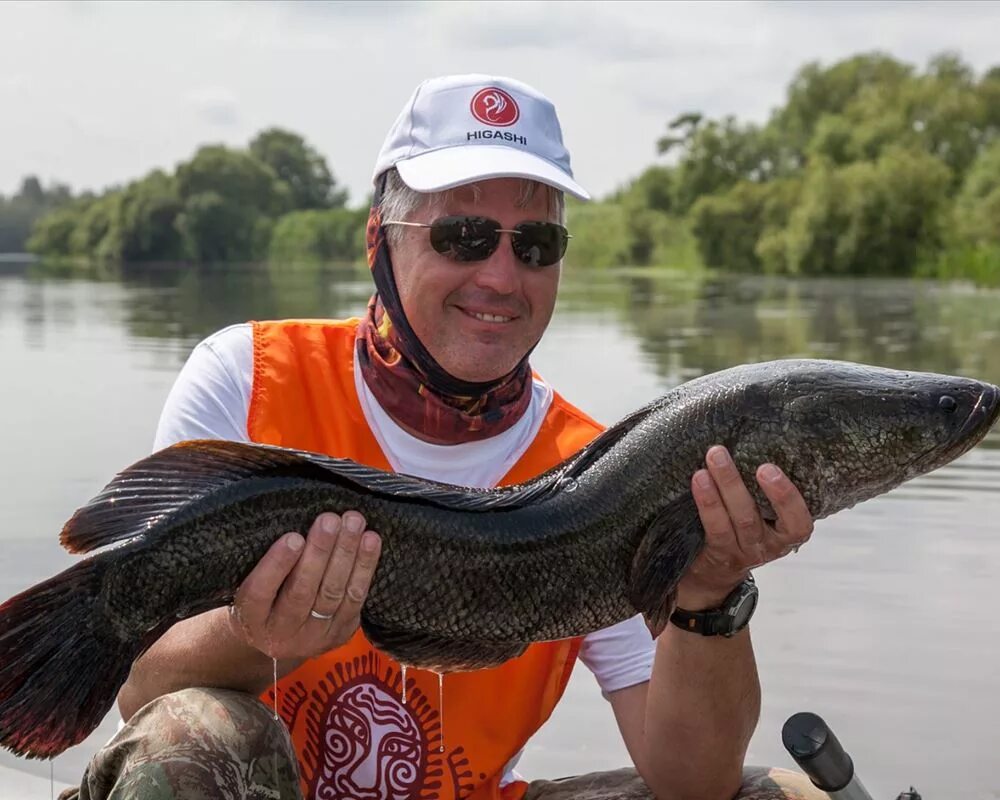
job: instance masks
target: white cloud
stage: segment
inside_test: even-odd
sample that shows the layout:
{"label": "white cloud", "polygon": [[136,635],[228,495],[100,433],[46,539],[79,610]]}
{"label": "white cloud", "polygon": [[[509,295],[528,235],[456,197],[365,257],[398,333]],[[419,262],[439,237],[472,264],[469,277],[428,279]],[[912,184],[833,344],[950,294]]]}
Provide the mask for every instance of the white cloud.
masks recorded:
{"label": "white cloud", "polygon": [[238,102],[234,94],[229,90],[222,87],[206,86],[193,91],[188,94],[188,99],[194,107],[198,115],[207,122],[220,126],[231,126],[237,124],[239,120]]}
{"label": "white cloud", "polygon": [[587,3],[461,2],[91,3],[41,4],[0,2],[0,77],[0,108],[3,114],[0,192],[14,190],[25,173],[66,181],[79,190],[120,183],[157,167],[170,168],[208,141],[243,146],[262,128],[275,124],[297,131],[322,152],[355,201],[366,196],[373,161],[389,125],[420,79],[451,72],[507,74],[536,86],[555,100],[578,178],[595,193],[604,194],[655,160],[655,143],[671,117],[688,110],[760,120],[782,101],[792,74],[807,61],[829,62],[863,51],[881,50],[921,67],[933,53],[954,49],[978,71],[1000,61],[994,41],[1000,24],[999,3],[891,2]]}

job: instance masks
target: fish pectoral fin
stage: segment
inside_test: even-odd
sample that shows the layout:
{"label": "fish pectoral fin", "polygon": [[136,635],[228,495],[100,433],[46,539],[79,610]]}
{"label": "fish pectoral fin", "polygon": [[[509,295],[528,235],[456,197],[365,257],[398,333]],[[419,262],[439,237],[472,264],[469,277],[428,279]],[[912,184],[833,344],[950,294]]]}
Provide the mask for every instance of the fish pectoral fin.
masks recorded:
{"label": "fish pectoral fin", "polygon": [[690,493],[686,493],[655,518],[648,528],[633,558],[629,588],[629,599],[636,610],[642,614],[655,639],[667,625],[674,606],[675,587],[702,547],[704,535],[697,509]]}
{"label": "fish pectoral fin", "polygon": [[367,639],[373,646],[389,655],[398,662],[407,666],[441,673],[467,671],[496,667],[524,653],[530,642],[485,640],[461,637],[449,637],[423,632],[394,629],[374,622],[362,613],[362,629]]}

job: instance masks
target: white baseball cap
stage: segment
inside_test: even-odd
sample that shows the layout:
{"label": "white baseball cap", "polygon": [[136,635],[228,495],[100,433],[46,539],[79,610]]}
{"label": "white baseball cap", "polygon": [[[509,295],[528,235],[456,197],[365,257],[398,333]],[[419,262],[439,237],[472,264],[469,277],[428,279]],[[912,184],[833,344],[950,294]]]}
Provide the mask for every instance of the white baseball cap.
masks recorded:
{"label": "white baseball cap", "polygon": [[447,76],[426,80],[418,86],[391,128],[376,161],[374,180],[394,166],[410,188],[420,192],[442,191],[459,185],[490,178],[513,177],[533,179],[565,191],[583,200],[590,200],[590,194],[573,180],[569,154],[563,143],[560,126],[553,103],[538,91],[521,82],[504,77],[471,74]]}

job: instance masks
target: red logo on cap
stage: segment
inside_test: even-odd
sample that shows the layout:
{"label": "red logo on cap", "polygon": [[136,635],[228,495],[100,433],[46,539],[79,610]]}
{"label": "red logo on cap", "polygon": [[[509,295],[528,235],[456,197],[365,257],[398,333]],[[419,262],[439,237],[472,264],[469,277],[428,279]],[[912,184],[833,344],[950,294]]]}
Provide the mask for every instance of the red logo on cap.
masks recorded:
{"label": "red logo on cap", "polygon": [[490,87],[480,90],[473,98],[471,104],[471,111],[474,117],[483,124],[499,127],[505,127],[513,124],[519,120],[519,109],[517,103],[507,92],[495,87]]}

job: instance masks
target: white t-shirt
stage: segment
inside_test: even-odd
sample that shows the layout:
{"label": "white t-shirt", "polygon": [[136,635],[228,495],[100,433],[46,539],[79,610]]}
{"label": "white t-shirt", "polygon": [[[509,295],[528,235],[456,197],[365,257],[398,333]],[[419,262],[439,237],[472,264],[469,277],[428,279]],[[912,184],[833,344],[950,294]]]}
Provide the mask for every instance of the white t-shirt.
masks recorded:
{"label": "white t-shirt", "polygon": [[[247,419],[253,380],[253,331],[249,324],[232,325],[205,339],[194,349],[175,382],[165,404],[155,437],[155,450],[184,440],[210,438],[249,442]],[[419,440],[397,425],[378,403],[363,380],[356,360],[354,366],[356,388],[366,420],[394,471],[452,484],[481,488],[494,487],[525,452],[538,431],[552,401],[552,388],[540,380],[533,380],[531,403],[522,418],[505,432],[485,440],[452,445],[436,445]],[[655,645],[640,615],[613,626],[585,636],[578,657],[596,677],[603,695],[650,680]],[[513,779],[513,760],[503,782]]]}

